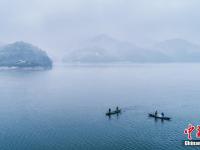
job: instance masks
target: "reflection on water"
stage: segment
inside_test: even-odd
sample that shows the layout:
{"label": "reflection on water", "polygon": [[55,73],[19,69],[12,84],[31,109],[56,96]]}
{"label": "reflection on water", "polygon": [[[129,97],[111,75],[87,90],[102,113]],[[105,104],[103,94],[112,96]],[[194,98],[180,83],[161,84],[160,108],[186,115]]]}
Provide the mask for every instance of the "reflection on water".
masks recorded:
{"label": "reflection on water", "polygon": [[113,115],[111,115],[105,116],[109,118],[110,121],[112,118],[120,119],[119,118],[121,114],[121,112]]}
{"label": "reflection on water", "polygon": [[[60,66],[48,71],[8,71],[4,70],[0,71],[0,149],[7,150],[67,150],[94,150],[98,150],[107,149],[112,150],[157,149],[185,149],[182,142],[187,136],[182,133],[189,123],[200,124],[200,112],[199,108],[200,100],[200,64],[137,64],[135,65],[93,66]],[[149,118],[147,114],[155,110],[162,111],[168,116],[173,117],[171,121]],[[113,115],[109,117],[105,116],[105,110],[111,107],[120,106],[122,113],[118,115]]]}

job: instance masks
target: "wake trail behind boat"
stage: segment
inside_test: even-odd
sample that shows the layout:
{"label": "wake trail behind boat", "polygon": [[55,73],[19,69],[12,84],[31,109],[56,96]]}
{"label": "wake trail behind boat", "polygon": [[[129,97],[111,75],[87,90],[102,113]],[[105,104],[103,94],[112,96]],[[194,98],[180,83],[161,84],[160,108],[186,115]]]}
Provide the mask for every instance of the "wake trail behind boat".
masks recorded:
{"label": "wake trail behind boat", "polygon": [[123,107],[121,108],[123,112],[128,111],[134,110],[138,107],[134,106],[130,106],[126,107]]}

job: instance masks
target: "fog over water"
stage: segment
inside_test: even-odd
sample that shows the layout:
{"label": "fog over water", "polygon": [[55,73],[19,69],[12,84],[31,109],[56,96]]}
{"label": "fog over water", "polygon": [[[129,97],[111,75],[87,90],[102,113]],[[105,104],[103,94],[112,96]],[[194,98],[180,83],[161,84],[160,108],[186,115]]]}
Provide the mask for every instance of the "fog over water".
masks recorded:
{"label": "fog over water", "polygon": [[60,57],[60,53],[65,52],[72,48],[81,41],[95,36],[101,34],[109,35],[120,40],[128,41],[132,43],[143,47],[147,47],[159,41],[175,38],[181,38],[199,44],[199,30],[198,30],[200,22],[198,18],[199,16],[199,7],[200,1],[196,0],[151,0],[153,1],[143,0],[138,1],[134,0],[73,0],[75,1],[67,0],[0,0],[0,19],[1,17],[0,40],[3,43],[9,43],[21,40],[34,44],[49,52],[50,55],[54,57]]}
{"label": "fog over water", "polygon": [[[184,149],[183,140],[187,140],[184,130],[190,124],[199,125],[200,84],[200,39],[199,0],[72,0],[0,0],[0,16],[1,20],[0,33],[0,141],[0,149],[7,150],[86,150],[100,150],[104,149],[115,150],[152,150],[159,149],[163,150]],[[148,117],[148,113],[154,113],[157,109],[159,115],[164,111],[166,117],[171,117],[171,120],[156,119]],[[114,111],[118,105],[122,110],[121,114],[109,118],[105,114],[110,107]],[[191,135],[195,138],[195,132]]]}

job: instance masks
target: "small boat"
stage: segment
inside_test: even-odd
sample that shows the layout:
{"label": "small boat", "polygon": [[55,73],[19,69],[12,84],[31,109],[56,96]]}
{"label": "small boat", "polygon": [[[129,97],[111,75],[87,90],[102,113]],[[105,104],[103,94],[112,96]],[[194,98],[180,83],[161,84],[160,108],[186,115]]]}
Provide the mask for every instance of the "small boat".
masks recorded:
{"label": "small boat", "polygon": [[159,118],[158,119],[166,120],[170,120],[171,118],[170,117],[166,117],[159,114],[156,115],[154,114],[149,113],[149,117],[154,117],[155,119]]}
{"label": "small boat", "polygon": [[107,112],[106,115],[108,116],[121,113],[121,109],[113,111],[110,112]]}

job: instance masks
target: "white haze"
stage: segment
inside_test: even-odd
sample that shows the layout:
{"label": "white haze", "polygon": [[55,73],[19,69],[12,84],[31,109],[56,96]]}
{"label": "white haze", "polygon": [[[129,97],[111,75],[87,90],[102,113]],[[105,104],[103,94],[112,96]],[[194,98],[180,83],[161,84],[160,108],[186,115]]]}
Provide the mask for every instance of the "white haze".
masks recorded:
{"label": "white haze", "polygon": [[120,0],[0,0],[0,16],[1,20],[0,35],[0,42],[5,43],[10,43],[16,41],[25,41],[38,46],[45,50],[52,56],[62,56],[62,54],[75,46],[81,41],[100,34],[105,34],[120,40],[131,42],[141,47],[147,47],[159,41],[175,38],[180,38],[199,44],[200,42],[200,32],[199,28],[200,24],[199,16],[200,12],[199,8],[200,4],[200,0]]}

